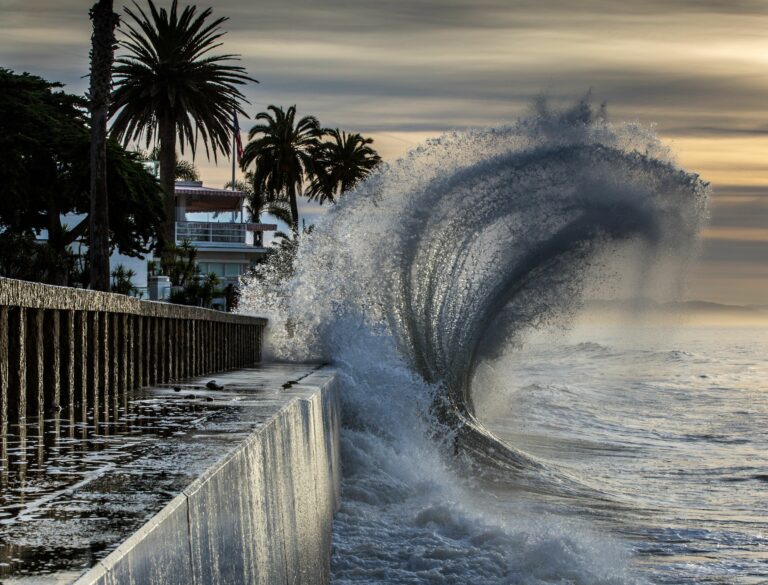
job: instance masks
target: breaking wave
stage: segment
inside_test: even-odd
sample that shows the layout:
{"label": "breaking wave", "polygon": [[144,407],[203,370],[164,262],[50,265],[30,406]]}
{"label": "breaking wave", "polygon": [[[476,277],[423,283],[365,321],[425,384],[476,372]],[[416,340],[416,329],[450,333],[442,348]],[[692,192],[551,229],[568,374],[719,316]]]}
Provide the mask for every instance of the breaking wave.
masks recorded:
{"label": "breaking wave", "polygon": [[626,550],[583,525],[549,513],[546,520],[533,511],[552,496],[589,497],[577,482],[494,437],[475,419],[471,384],[478,365],[522,341],[528,330],[566,321],[579,308],[582,294],[615,252],[632,247],[650,264],[660,257],[673,256],[683,261],[693,253],[704,216],[708,187],[696,176],[680,169],[652,131],[637,124],[611,124],[585,101],[564,112],[553,112],[541,103],[525,118],[510,126],[448,134],[430,141],[377,173],[340,201],[301,242],[292,278],[283,279],[270,265],[244,284],[241,310],[270,318],[268,349],[277,359],[326,360],[339,370],[344,411],[344,504],[335,526],[334,578],[337,582],[438,583],[636,583],[626,566]]}

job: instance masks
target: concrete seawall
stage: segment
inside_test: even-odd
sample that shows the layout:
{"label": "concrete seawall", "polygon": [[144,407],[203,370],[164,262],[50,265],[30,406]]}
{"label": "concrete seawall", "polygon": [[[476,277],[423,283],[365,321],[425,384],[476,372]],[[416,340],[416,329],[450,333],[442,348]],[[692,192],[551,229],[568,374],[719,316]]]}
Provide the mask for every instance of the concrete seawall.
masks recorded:
{"label": "concrete seawall", "polygon": [[[339,404],[334,372],[323,368],[286,387],[277,395],[266,395],[248,402],[249,416],[253,424],[233,448],[109,555],[75,582],[79,585],[150,584],[154,585],[271,584],[324,584],[329,580],[332,520],[340,501]],[[229,379],[231,387],[247,386],[248,379]]]}

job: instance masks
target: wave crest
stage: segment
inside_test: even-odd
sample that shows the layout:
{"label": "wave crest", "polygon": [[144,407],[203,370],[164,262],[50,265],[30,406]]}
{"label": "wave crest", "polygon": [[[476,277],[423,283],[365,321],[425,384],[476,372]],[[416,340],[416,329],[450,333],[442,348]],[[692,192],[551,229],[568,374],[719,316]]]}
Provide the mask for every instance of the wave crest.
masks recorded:
{"label": "wave crest", "polygon": [[578,305],[588,272],[610,247],[630,241],[656,253],[692,253],[704,216],[708,187],[698,176],[681,170],[652,130],[635,124],[612,125],[585,100],[566,112],[552,112],[541,102],[531,115],[510,126],[450,134],[430,141],[378,172],[329,211],[311,235],[302,237],[295,277],[282,283],[270,278],[254,279],[244,289],[242,304],[246,311],[266,314],[272,321],[270,343],[279,357],[334,359],[340,346],[354,340],[356,329],[364,328],[392,339],[402,360],[428,383],[442,388],[440,398],[463,416],[471,417],[470,379],[479,360],[532,327],[572,311]]}

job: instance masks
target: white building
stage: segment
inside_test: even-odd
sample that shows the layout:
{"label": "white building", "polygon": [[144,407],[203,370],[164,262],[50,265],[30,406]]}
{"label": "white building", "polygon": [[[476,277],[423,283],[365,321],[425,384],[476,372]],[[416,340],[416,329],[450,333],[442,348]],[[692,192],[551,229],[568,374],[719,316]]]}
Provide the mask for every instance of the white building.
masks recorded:
{"label": "white building", "polygon": [[[237,286],[239,276],[247,272],[259,258],[268,253],[264,243],[264,232],[277,230],[276,224],[249,223],[245,219],[245,192],[208,187],[199,181],[177,181],[175,186],[176,206],[175,229],[177,246],[187,240],[197,251],[197,263],[202,275],[213,273],[220,278],[222,288],[230,284]],[[161,281],[149,284],[151,298],[168,298],[170,283]],[[143,275],[134,268],[135,262],[130,262],[131,267],[137,274],[137,287],[147,281],[145,263]]]}

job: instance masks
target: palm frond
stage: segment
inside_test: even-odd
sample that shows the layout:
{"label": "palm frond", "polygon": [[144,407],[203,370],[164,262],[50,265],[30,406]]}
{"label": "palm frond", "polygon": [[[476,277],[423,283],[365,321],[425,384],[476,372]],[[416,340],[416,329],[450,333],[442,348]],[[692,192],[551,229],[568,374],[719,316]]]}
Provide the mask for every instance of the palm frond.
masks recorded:
{"label": "palm frond", "polygon": [[313,160],[313,165],[311,171],[312,179],[305,193],[310,200],[315,200],[322,204],[326,201],[334,202],[337,197],[353,188],[359,182],[365,179],[382,160],[374,149],[370,146],[374,141],[370,138],[366,138],[358,133],[348,133],[334,129],[326,129],[323,133],[331,138],[318,145]]}
{"label": "palm frond", "polygon": [[255,82],[236,61],[240,58],[232,54],[209,55],[217,48],[224,33],[219,27],[228,19],[224,17],[212,19],[212,10],[208,8],[199,12],[195,6],[187,6],[180,10],[175,0],[169,10],[157,7],[152,0],[148,0],[148,12],[136,3],[124,9],[127,17],[123,21],[125,36],[118,45],[125,51],[115,60],[114,75],[116,82],[112,98],[112,136],[126,144],[132,141],[146,139],[147,146],[157,135],[159,122],[164,119],[174,124],[182,153],[187,145],[195,156],[198,140],[202,140],[207,155],[215,160],[220,153],[230,154],[234,111],[247,118],[240,104],[247,103],[240,87],[251,81]]}

